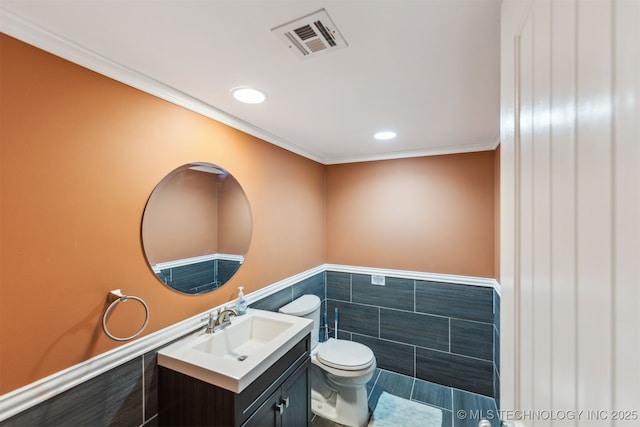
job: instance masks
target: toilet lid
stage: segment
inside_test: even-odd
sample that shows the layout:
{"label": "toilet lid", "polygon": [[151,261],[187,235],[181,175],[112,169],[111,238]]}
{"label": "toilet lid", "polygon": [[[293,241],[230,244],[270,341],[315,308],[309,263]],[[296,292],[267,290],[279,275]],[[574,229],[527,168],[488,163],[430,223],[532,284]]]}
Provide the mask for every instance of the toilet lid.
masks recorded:
{"label": "toilet lid", "polygon": [[316,354],[317,360],[326,365],[337,369],[348,370],[359,370],[364,369],[370,366],[374,358],[373,352],[366,346],[356,342],[339,339],[330,338],[329,340],[321,344]]}
{"label": "toilet lid", "polygon": [[321,301],[319,297],[315,295],[310,294],[304,295],[289,303],[279,309],[280,313],[296,316],[304,316],[311,313],[320,307]]}

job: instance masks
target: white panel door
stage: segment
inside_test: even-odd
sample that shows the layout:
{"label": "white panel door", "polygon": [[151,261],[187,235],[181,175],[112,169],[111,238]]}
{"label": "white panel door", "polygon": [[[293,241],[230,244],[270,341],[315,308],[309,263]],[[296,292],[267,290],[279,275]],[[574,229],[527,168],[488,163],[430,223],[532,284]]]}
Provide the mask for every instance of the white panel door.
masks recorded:
{"label": "white panel door", "polygon": [[502,17],[501,182],[501,414],[507,422],[536,426],[568,425],[619,426],[640,425],[640,29],[640,0],[504,0]]}

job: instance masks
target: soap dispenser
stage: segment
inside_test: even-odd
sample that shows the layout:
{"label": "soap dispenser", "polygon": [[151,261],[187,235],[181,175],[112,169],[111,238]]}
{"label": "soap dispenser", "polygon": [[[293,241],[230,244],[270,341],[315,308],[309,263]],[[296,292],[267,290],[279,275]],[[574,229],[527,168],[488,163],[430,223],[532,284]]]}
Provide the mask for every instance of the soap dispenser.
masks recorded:
{"label": "soap dispenser", "polygon": [[240,286],[239,288],[238,286],[238,294],[236,310],[238,314],[238,315],[242,315],[246,313],[247,308],[247,304],[243,291],[244,287]]}

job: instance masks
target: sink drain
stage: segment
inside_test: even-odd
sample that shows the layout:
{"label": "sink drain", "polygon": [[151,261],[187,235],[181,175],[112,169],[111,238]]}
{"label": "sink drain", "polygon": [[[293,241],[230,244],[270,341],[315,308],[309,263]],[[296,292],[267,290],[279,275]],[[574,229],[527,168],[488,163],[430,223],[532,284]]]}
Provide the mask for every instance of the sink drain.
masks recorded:
{"label": "sink drain", "polygon": [[238,361],[242,361],[246,360],[248,356],[246,355],[242,355],[237,358]]}

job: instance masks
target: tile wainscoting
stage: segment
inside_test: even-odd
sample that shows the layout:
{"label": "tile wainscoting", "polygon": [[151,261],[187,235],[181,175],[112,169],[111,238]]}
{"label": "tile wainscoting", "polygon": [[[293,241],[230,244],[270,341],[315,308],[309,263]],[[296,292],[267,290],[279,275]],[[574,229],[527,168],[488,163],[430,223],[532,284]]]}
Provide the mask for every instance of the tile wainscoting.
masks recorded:
{"label": "tile wainscoting", "polygon": [[374,351],[380,368],[439,384],[496,398],[499,381],[497,355],[499,351],[499,319],[496,312],[499,295],[493,287],[431,281],[385,276],[385,286],[371,285],[371,275],[344,272],[326,271],[327,311],[331,320],[335,309],[339,312],[338,337],[364,343]]}
{"label": "tile wainscoting", "polygon": [[[200,320],[206,313],[202,313],[185,322],[185,326],[173,327],[174,332],[164,332],[164,337],[155,340],[159,345],[148,344],[146,351],[123,351],[128,347],[134,347],[147,340],[153,341],[153,336],[147,336],[116,349],[134,357],[124,356],[110,369],[92,376],[89,371],[97,365],[109,365],[113,362],[100,362],[104,356],[99,356],[83,364],[75,366],[69,369],[78,373],[74,375],[62,372],[60,378],[44,379],[45,385],[37,383],[0,397],[0,427],[44,426],[48,427],[87,426],[137,426],[152,427],[157,425],[158,402],[157,395],[157,351],[172,342],[183,337],[204,326]],[[247,295],[247,299],[251,307],[269,310],[274,310],[303,294],[312,293],[325,298],[325,274],[322,266]],[[65,383],[65,373],[77,384],[69,388]],[[6,414],[15,412],[16,407],[27,408],[4,420]],[[152,335],[163,335],[162,330]],[[41,396],[54,396],[44,400]]]}
{"label": "tile wainscoting", "polygon": [[[460,284],[415,279],[440,275],[328,265],[323,265],[247,295],[250,307],[274,311],[303,294],[314,294],[322,298],[322,312],[333,313],[335,308],[339,309],[339,336],[368,344],[375,353],[379,367],[416,378],[493,397],[498,397],[499,365],[497,354],[499,346],[499,317],[495,311],[499,309],[499,294],[490,286],[473,286],[474,277]],[[205,312],[179,324],[124,345],[107,355],[102,355],[37,382],[0,397],[0,427],[25,426],[112,425],[153,427],[157,420],[157,369],[156,354],[159,349],[203,326],[199,319]],[[370,286],[371,273],[386,275],[386,286]]]}
{"label": "tile wainscoting", "polygon": [[159,279],[172,288],[184,293],[191,294],[198,294],[213,291],[229,280],[241,266],[243,261],[243,257],[235,255],[217,254],[192,258],[157,264],[152,268]]}

